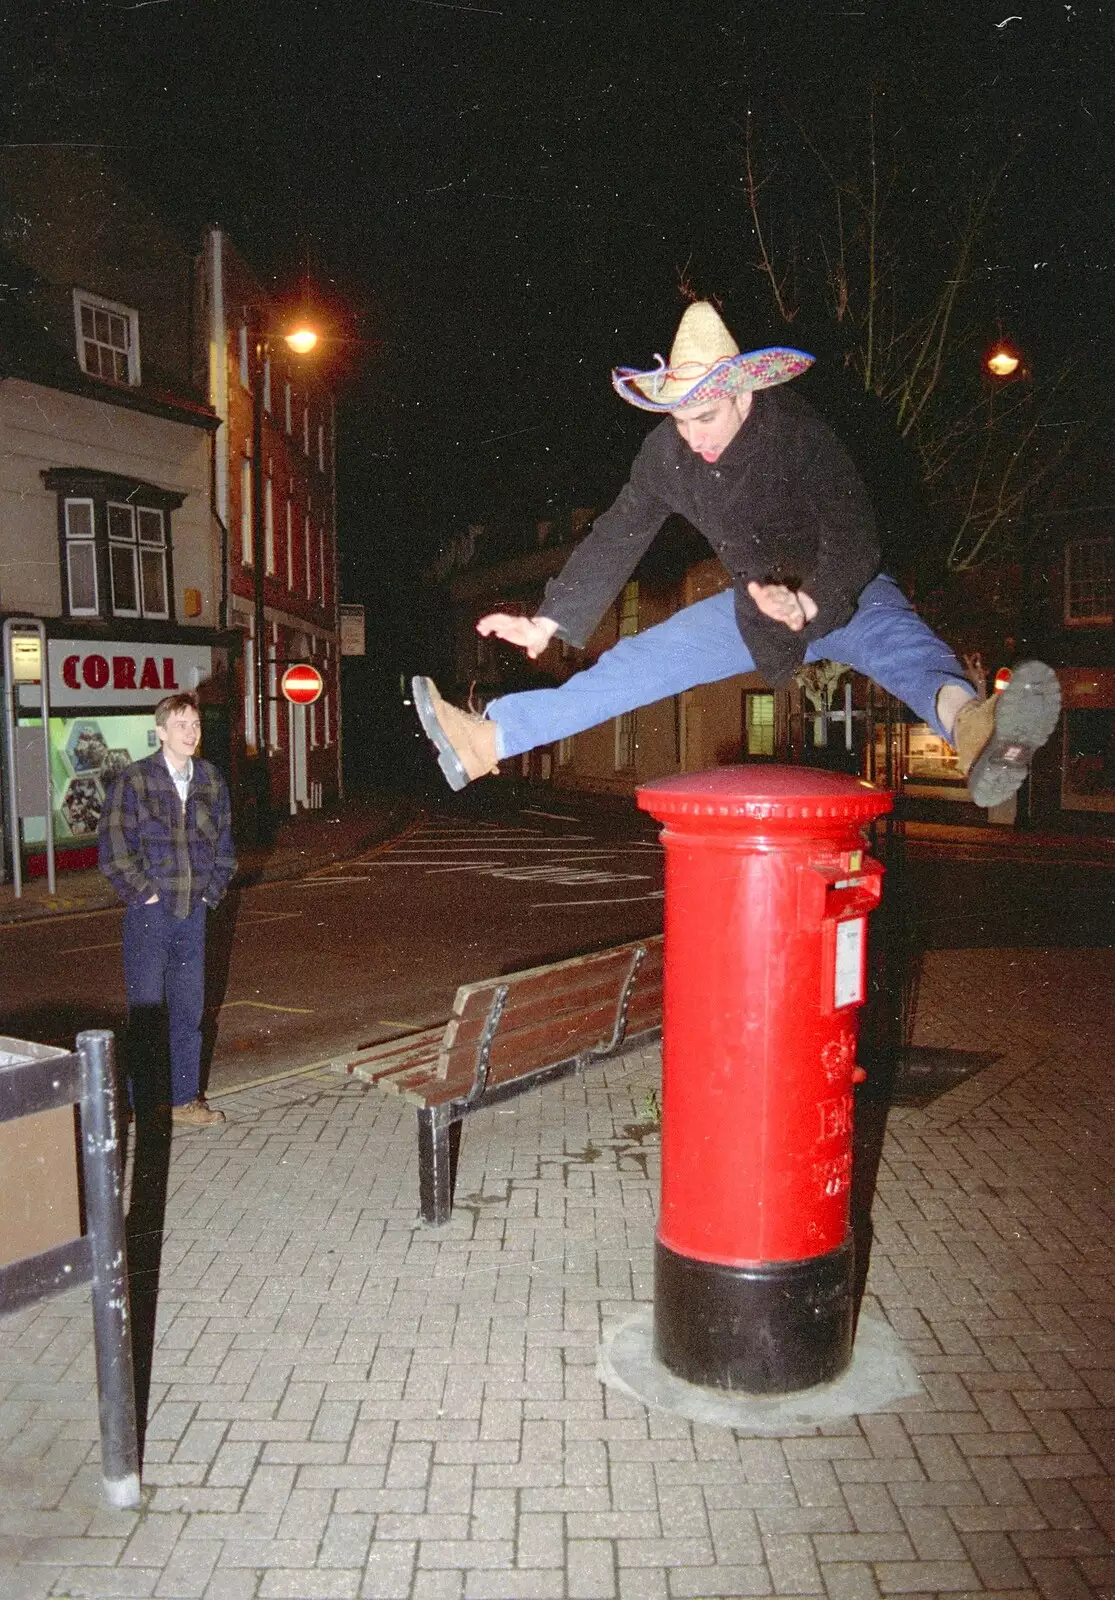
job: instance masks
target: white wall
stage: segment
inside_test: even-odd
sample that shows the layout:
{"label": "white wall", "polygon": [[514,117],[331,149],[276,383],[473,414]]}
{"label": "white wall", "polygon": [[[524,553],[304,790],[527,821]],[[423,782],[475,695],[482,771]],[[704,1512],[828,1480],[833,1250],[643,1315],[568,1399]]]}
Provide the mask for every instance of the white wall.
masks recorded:
{"label": "white wall", "polygon": [[[209,502],[209,437],[204,429],[11,378],[0,382],[0,610],[55,617],[62,612],[58,533],[58,496],[43,485],[41,471],[51,468],[86,468],[136,478],[187,497],[171,518],[175,621],[186,626],[217,627],[219,595],[219,548]],[[184,616],[183,595],[185,588],[198,588],[202,595],[202,614],[192,620]]]}

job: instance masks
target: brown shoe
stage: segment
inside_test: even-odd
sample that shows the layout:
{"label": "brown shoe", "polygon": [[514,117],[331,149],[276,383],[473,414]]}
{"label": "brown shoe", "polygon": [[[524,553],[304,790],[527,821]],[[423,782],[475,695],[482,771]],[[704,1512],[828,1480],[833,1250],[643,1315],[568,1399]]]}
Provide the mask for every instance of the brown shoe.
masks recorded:
{"label": "brown shoe", "polygon": [[452,790],[461,790],[473,779],[498,772],[495,724],[484,717],[455,707],[442,699],[432,679],[416,676],[411,680],[414,704],[423,728],[437,751],[439,765]]}
{"label": "brown shoe", "polygon": [[226,1119],[224,1112],[210,1107],[204,1098],[200,1096],[193,1101],[180,1105],[173,1106],[171,1113],[172,1125],[190,1128],[203,1128],[225,1123]]}
{"label": "brown shoe", "polygon": [[1043,662],[1031,661],[1018,666],[1005,689],[984,700],[974,697],[966,702],[956,716],[952,738],[961,771],[967,776],[970,796],[977,806],[988,807],[998,805],[1014,794],[1027,776],[1034,754],[1050,738],[1060,715],[1061,695],[1055,672]]}

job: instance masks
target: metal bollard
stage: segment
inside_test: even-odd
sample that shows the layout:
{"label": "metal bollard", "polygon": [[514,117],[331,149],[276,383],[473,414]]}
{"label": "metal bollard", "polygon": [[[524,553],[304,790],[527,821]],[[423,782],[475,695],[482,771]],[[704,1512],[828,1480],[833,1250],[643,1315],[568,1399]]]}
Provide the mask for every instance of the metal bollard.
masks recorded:
{"label": "metal bollard", "polygon": [[141,1504],[130,1302],[123,1207],[123,1180],[119,1113],[114,1060],[114,1036],[110,1031],[90,1030],[77,1035],[76,1043],[82,1066],[82,1157],[92,1276],[92,1303],[102,1449],[102,1469],[106,1497],[116,1507],[133,1507]]}

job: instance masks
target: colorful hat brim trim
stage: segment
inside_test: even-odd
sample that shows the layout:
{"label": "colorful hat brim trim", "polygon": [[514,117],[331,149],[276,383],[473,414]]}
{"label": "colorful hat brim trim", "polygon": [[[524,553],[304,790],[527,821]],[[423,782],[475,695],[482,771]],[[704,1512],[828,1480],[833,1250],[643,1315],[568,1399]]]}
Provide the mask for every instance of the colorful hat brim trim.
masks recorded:
{"label": "colorful hat brim trim", "polygon": [[[787,347],[771,347],[726,358],[695,378],[688,388],[684,387],[685,380],[669,370],[661,356],[656,357],[657,365],[648,371],[623,367],[612,370],[612,386],[620,397],[641,409],[660,413],[671,412],[681,407],[719,399],[735,393],[757,391],[789,381],[808,369],[816,358],[805,352]],[[663,399],[652,397],[668,385],[673,392]]]}

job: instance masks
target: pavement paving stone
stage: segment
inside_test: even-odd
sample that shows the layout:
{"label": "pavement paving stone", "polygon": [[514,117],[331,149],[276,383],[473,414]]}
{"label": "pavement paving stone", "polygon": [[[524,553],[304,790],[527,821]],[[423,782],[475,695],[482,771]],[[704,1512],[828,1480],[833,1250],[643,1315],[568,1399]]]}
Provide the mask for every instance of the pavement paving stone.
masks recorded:
{"label": "pavement paving stone", "polygon": [[226,1096],[230,1120],[218,1134],[177,1143],[171,1165],[141,1514],[112,1512],[101,1503],[88,1297],[80,1289],[0,1322],[0,1489],[14,1493],[0,1536],[0,1594],[132,1593],[238,1600],[278,1595],[431,1600],[485,1596],[674,1600],[718,1596],[1069,1596],[1115,1592],[1115,1351],[1110,1140],[1112,1019],[1085,1001],[1109,975],[1110,952],[1009,952],[1026,970],[1020,999],[989,983],[1002,951],[932,955],[922,977],[919,1042],[971,1048],[973,1016],[996,1065],[928,1106],[892,1110],[875,1199],[875,1232],[865,1309],[890,1320],[920,1370],[924,1391],[885,1412],[782,1438],[748,1437],[655,1412],[599,1385],[595,1368],[600,1332],[651,1296],[657,1141],[652,1128],[632,1137],[660,1072],[657,1051],[632,1052],[601,1070],[473,1117],[464,1129],[454,1221],[436,1234],[417,1224],[413,1120],[390,1098],[321,1071]]}

